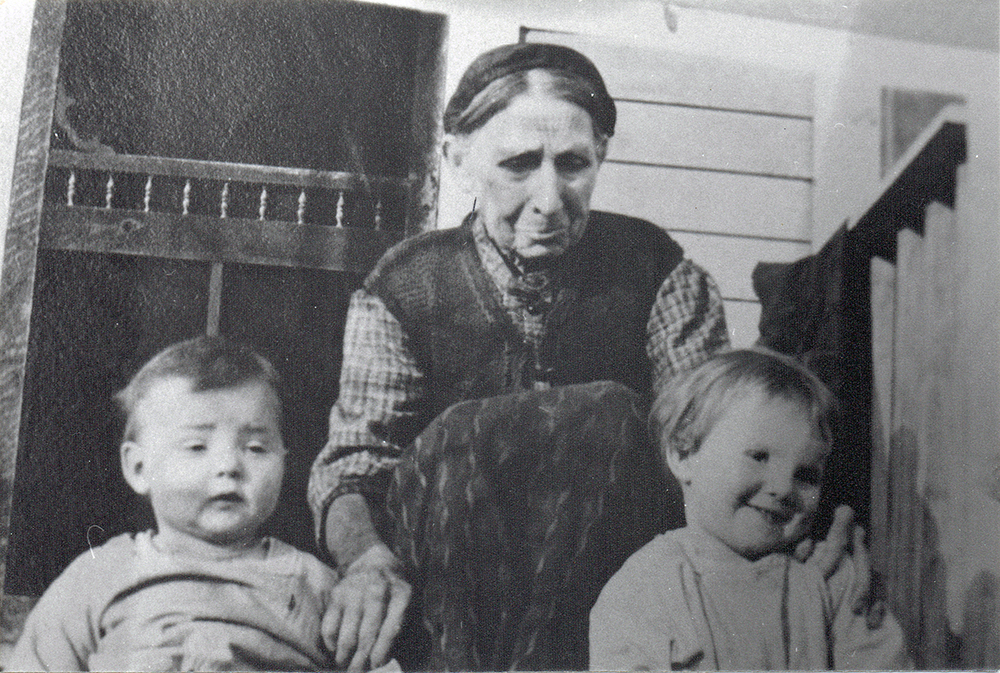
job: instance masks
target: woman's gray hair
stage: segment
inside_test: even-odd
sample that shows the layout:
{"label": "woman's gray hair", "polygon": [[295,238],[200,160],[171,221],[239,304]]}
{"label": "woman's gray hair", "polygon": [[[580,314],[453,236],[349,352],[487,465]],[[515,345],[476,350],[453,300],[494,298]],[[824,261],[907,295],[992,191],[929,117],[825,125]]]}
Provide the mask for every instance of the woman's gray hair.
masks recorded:
{"label": "woman's gray hair", "polygon": [[495,115],[507,107],[515,97],[530,90],[534,84],[530,74],[532,70],[543,70],[551,75],[542,86],[555,97],[575,104],[587,111],[593,122],[596,138],[608,138],[613,135],[616,119],[615,105],[596,66],[579,52],[560,45],[537,43],[520,43],[496,48],[479,56],[467,69],[446,108],[443,121],[445,133],[466,136],[484,125]]}

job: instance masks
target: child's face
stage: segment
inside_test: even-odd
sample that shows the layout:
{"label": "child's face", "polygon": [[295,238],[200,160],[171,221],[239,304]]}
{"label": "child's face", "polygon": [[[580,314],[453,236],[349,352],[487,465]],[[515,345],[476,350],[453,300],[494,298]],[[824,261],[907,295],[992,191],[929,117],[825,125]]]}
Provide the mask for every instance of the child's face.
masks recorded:
{"label": "child's face", "polygon": [[189,547],[199,541],[222,546],[240,546],[256,541],[262,526],[274,511],[282,484],[285,451],[279,429],[279,402],[271,385],[256,380],[233,388],[192,392],[190,379],[173,377],[156,381],[134,410],[137,430],[136,441],[123,444],[122,457],[126,478],[137,493],[150,496],[161,542],[167,546]]}
{"label": "child's face", "polygon": [[807,409],[800,403],[766,395],[763,391],[754,391],[729,408],[703,440],[699,449],[688,457],[669,456],[670,467],[682,482],[687,524],[713,536],[739,554],[752,560],[781,549],[801,538],[818,503],[828,445],[817,437]]}

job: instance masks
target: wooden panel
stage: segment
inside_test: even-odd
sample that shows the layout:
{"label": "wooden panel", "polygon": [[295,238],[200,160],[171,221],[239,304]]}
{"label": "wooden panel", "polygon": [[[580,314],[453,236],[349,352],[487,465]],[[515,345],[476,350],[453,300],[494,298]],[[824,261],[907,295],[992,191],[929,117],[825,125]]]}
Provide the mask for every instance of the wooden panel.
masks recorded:
{"label": "wooden panel", "polygon": [[[955,531],[967,531],[969,521],[964,506],[953,512],[956,494],[965,493],[965,481],[955,477],[962,469],[955,456],[968,448],[962,437],[970,418],[960,399],[968,383],[959,372],[960,336],[969,328],[964,318],[955,308],[960,305],[960,274],[956,272],[964,265],[958,254],[959,244],[954,209],[939,202],[931,202],[925,210],[925,248],[928,258],[925,262],[921,309],[927,336],[927,347],[922,354],[924,381],[922,388],[923,458],[921,467],[925,475],[921,490],[925,521],[923,536],[924,552],[920,568],[921,591],[919,596],[921,667],[927,669],[943,669],[955,666],[953,644],[948,628],[946,579],[948,572],[953,572],[955,561],[964,551],[953,546]],[[981,628],[983,624],[969,625],[965,626],[967,635]]]}
{"label": "wooden panel", "polygon": [[649,220],[665,228],[716,233],[728,233],[785,239],[802,242],[810,241],[810,210],[811,183],[798,180],[787,180],[705,171],[697,171],[606,162],[602,168],[592,200],[595,209],[621,213]]}
{"label": "wooden panel", "polygon": [[86,169],[116,173],[139,173],[144,175],[167,176],[209,180],[242,182],[273,185],[277,184],[326,189],[359,190],[372,186],[379,189],[391,187],[403,190],[409,186],[409,179],[357,174],[349,172],[223,162],[123,154],[93,154],[63,150],[52,150],[49,157],[49,165],[65,168]]}
{"label": "wooden panel", "polygon": [[751,273],[757,262],[786,262],[796,260],[810,253],[809,245],[789,242],[670,231],[671,236],[684,248],[685,256],[693,260],[708,271],[718,283],[724,298],[757,301],[752,288]]}
{"label": "wooden panel", "polygon": [[923,240],[913,232],[904,230],[899,235],[896,260],[898,265],[895,343],[893,365],[893,410],[889,483],[891,517],[890,521],[891,553],[887,580],[891,588],[890,603],[913,647],[919,646],[921,626],[919,598],[921,590],[920,571],[924,554],[924,528],[927,511],[922,496],[922,485],[925,475],[922,452],[926,451],[924,427],[927,412],[922,387],[925,383],[924,369],[929,337],[925,329],[922,296],[926,279],[921,272],[924,261]]}
{"label": "wooden panel", "polygon": [[729,300],[724,302],[727,325],[733,347],[741,348],[753,345],[759,339],[759,324],[761,309],[759,302]]}
{"label": "wooden panel", "polygon": [[408,191],[403,184],[382,183],[370,189],[364,186],[364,176],[353,174],[182,160],[163,160],[153,157],[116,157],[106,162],[80,153],[53,152],[59,164],[50,161],[45,178],[45,202],[56,207],[84,207],[181,215],[203,215],[223,219],[242,219],[339,226],[403,233]]}
{"label": "wooden panel", "polygon": [[892,425],[893,375],[893,358],[895,335],[895,315],[896,269],[894,265],[875,257],[870,266],[871,291],[872,361],[873,365],[871,491],[870,527],[869,538],[872,567],[886,578],[892,551],[890,545],[889,518],[891,510],[889,500],[891,429]]}
{"label": "wooden panel", "polygon": [[893,360],[892,458],[890,462],[891,554],[888,565],[889,581],[901,585],[892,607],[897,611],[917,653],[917,668],[938,669],[952,665],[946,626],[944,576],[947,557],[953,551],[942,548],[938,526],[946,515],[955,458],[965,447],[957,446],[963,415],[958,403],[964,383],[957,379],[955,363],[960,321],[955,309],[959,302],[954,253],[956,241],[953,210],[936,201],[927,206],[923,237],[907,229],[899,233],[897,246],[896,321]]}
{"label": "wooden panel", "polygon": [[616,134],[610,143],[608,160],[721,170],[734,172],[808,179],[812,174],[812,122],[808,120],[630,102],[619,102]]}
{"label": "wooden panel", "polygon": [[592,59],[602,74],[612,96],[618,98],[754,111],[774,114],[808,117],[813,115],[813,80],[810,74],[724,59],[673,53],[666,49],[657,49],[611,42],[588,36],[532,30],[526,33],[526,40],[563,44],[578,50]]}
{"label": "wooden panel", "polygon": [[48,205],[43,213],[44,224],[40,244],[43,248],[152,256],[165,258],[210,261],[230,261],[367,273],[382,254],[400,235],[380,231],[312,225],[298,225],[267,221],[216,218],[196,215],[180,216],[161,213],[147,213],[82,207],[70,209]]}
{"label": "wooden panel", "polygon": [[967,562],[965,544],[983,539],[969,518],[969,484],[960,477],[971,459],[966,434],[970,418],[965,393],[970,383],[961,376],[959,362],[967,356],[959,339],[968,331],[961,314],[965,259],[956,222],[958,166],[966,160],[965,128],[944,112],[918,139],[883,184],[880,195],[857,221],[855,235],[870,254],[895,262],[895,268],[876,258],[871,267],[873,375],[872,445],[872,518],[875,567],[884,572],[890,606],[902,625],[918,670],[964,668],[966,635],[977,641],[995,619],[995,579],[988,577],[984,601],[970,594],[961,598],[965,633],[955,633],[947,615],[957,604],[952,593],[962,581],[963,564]]}
{"label": "wooden panel", "polygon": [[903,230],[898,237],[895,260],[899,269],[896,290],[891,433],[888,483],[890,552],[887,565],[890,606],[899,619],[912,647],[918,645],[920,626],[919,603],[919,566],[923,550],[924,510],[920,495],[920,483],[922,479],[920,438],[923,412],[920,390],[922,375],[922,353],[926,347],[926,338],[920,313],[921,278],[915,277],[908,267],[920,268],[923,249],[921,239],[911,231]]}

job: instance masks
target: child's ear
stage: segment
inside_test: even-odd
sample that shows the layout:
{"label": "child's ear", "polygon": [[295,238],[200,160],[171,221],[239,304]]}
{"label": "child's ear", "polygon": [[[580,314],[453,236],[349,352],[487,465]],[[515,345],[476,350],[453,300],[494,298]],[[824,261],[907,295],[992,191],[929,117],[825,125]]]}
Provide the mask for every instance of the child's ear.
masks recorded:
{"label": "child's ear", "polygon": [[120,453],[122,469],[125,480],[136,493],[142,497],[148,495],[150,488],[144,472],[144,457],[142,447],[134,441],[125,441],[121,446]]}
{"label": "child's ear", "polygon": [[691,452],[681,453],[672,446],[666,452],[666,458],[668,467],[673,474],[682,485],[686,485],[690,483],[690,464],[691,458],[694,454]]}

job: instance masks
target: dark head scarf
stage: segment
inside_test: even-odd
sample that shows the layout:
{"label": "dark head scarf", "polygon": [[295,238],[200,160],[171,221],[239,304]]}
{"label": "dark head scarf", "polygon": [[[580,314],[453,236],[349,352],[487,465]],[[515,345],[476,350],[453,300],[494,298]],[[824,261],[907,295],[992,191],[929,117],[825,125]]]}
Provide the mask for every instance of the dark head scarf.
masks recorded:
{"label": "dark head scarf", "polygon": [[456,133],[458,121],[477,95],[493,82],[508,75],[535,69],[543,69],[587,81],[595,91],[582,106],[590,115],[596,128],[607,137],[613,136],[616,117],[615,105],[598,70],[591,61],[577,51],[564,46],[540,43],[518,43],[497,47],[478,56],[466,70],[448,104],[444,114],[444,129],[446,133]]}

